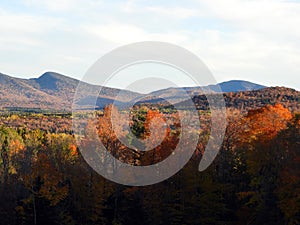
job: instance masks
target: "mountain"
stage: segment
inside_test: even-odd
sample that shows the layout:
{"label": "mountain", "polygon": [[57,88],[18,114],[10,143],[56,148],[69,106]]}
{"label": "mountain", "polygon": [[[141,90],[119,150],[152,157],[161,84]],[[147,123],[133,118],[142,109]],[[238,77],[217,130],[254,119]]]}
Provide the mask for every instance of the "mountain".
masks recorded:
{"label": "mountain", "polygon": [[241,80],[230,80],[232,81],[223,82],[216,85],[211,85],[199,87],[191,87],[175,88],[173,87],[156,91],[153,92],[144,96],[140,103],[153,103],[157,104],[159,102],[163,104],[167,101],[171,101],[174,103],[178,103],[186,99],[182,96],[182,91],[184,91],[191,97],[203,94],[209,92],[214,92],[218,93],[222,92],[224,93],[231,92],[250,91],[259,90],[267,87],[265,86]]}
{"label": "mountain", "polygon": [[[283,87],[270,87],[253,91],[249,91],[233,92],[223,93],[224,98],[225,102],[227,108],[233,108],[238,109],[243,112],[246,112],[252,109],[260,108],[266,105],[271,104],[273,105],[277,103],[281,104],[293,112],[300,112],[300,92],[294,89]],[[205,95],[198,95],[191,98],[198,110],[205,110],[209,109],[209,105]],[[188,101],[184,101],[176,104],[175,105],[176,108],[184,109],[188,109],[189,105]]]}
{"label": "mountain", "polygon": [[38,108],[42,107],[49,108],[56,108],[63,107],[62,101],[60,99],[50,95],[34,87],[27,82],[29,81],[24,79],[14,78],[0,73],[0,106],[3,107],[30,107]]}
{"label": "mountain", "polygon": [[[67,76],[52,72],[47,72],[37,78],[23,79],[13,77],[0,73],[0,107],[12,107],[33,108],[63,110],[70,111],[72,106],[74,94],[80,81]],[[97,103],[98,107],[103,108],[107,103],[111,103],[121,90],[107,87],[102,87],[100,96],[98,93],[100,86],[93,85],[86,83],[81,83],[81,88],[79,96],[82,102],[86,99],[90,98],[92,99],[98,96]],[[128,91],[122,91],[122,96],[120,96],[120,100],[125,102],[142,95],[137,93]]]}
{"label": "mountain", "polygon": [[[246,81],[240,80],[230,80],[232,81],[223,82],[219,84],[220,88],[221,88],[222,92],[226,93],[229,92],[250,91],[259,90],[267,87],[262,85],[261,85]],[[218,90],[215,85],[209,85],[209,88],[216,91]]]}
{"label": "mountain", "polygon": [[[0,73],[0,108],[11,107],[37,108],[44,109],[65,110],[70,111],[72,106],[74,94],[80,81],[76,79],[54,72],[47,72],[36,78],[26,79],[16,78]],[[121,90],[116,88],[102,87],[100,95],[98,93],[100,86],[98,86],[86,83],[81,83],[81,88],[78,95],[79,99],[76,103],[84,108],[89,108],[93,107],[93,100],[97,99],[96,102],[97,107],[102,108],[107,104],[112,103]],[[176,103],[183,101],[182,92],[182,88],[169,88],[157,91],[156,91],[146,95],[124,90],[122,90],[122,93],[119,97],[117,104],[121,106],[123,102],[127,102],[132,99],[137,102],[141,103],[145,102],[149,103],[153,102],[158,104],[167,100],[171,100]],[[244,81],[227,81],[219,84],[223,92],[232,92],[254,90],[264,88],[264,86]],[[209,89],[214,92],[219,91],[216,85],[210,85],[201,88],[199,87],[185,87],[183,88],[191,97],[203,94],[202,89]]]}

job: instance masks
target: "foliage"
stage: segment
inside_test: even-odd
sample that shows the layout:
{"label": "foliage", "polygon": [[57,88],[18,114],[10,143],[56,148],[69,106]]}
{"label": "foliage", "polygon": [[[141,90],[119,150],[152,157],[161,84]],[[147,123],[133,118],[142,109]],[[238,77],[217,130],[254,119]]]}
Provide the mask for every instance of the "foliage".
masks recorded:
{"label": "foliage", "polygon": [[[11,116],[1,118],[3,126],[0,127],[0,178],[0,212],[1,224],[13,225],[18,224],[68,224],[72,225],[111,224],[133,225],[138,224],[183,224],[187,225],[206,224],[299,224],[300,220],[300,151],[300,116],[292,113],[281,105],[270,105],[259,109],[251,110],[244,116],[240,111],[229,110],[228,127],[220,153],[212,165],[202,173],[196,171],[209,136],[209,112],[198,113],[203,121],[200,141],[193,157],[183,169],[171,178],[158,184],[144,187],[129,187],[116,184],[105,179],[92,170],[80,154],[73,135],[66,129],[52,129],[54,119],[46,115]],[[154,133],[164,124],[165,138],[154,150],[143,153],[125,147],[117,138],[111,123],[114,115],[121,119],[123,114],[110,106],[97,115],[98,119],[89,123],[88,128],[96,128],[96,134],[115,158],[136,165],[148,165],[159,162],[170,155],[176,146],[180,136],[180,121],[176,111],[166,113],[152,108],[135,108],[132,112],[133,122],[131,126],[133,133],[142,140],[154,136],[153,141],[159,137],[159,133]],[[38,116],[43,129],[39,129],[33,121]],[[62,124],[66,124],[70,117],[56,118]],[[84,139],[86,145],[96,137],[87,135]],[[121,126],[116,126],[122,136],[127,137]],[[28,121],[25,125],[21,126],[20,120]],[[181,140],[187,142],[193,140]]]}

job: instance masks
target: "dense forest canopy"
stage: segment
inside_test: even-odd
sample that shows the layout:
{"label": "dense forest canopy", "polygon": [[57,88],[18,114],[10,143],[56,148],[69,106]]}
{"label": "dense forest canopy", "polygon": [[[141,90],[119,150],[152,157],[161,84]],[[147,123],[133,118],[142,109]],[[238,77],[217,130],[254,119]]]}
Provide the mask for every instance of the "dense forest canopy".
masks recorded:
{"label": "dense forest canopy", "polygon": [[[215,161],[206,171],[199,173],[198,165],[204,151],[210,131],[209,112],[199,109],[199,118],[203,121],[198,146],[190,162],[179,172],[169,179],[154,185],[142,187],[133,187],[120,185],[107,180],[96,173],[84,160],[77,145],[71,127],[72,121],[71,115],[46,115],[33,113],[2,115],[0,131],[0,199],[0,212],[1,224],[76,224],[80,225],[101,224],[127,225],[136,224],[294,224],[300,224],[300,115],[291,111],[280,104],[274,104],[251,110],[244,113],[235,109],[228,109],[228,124],[223,145]],[[99,137],[113,156],[124,162],[136,165],[148,165],[159,162],[171,154],[178,140],[180,127],[176,111],[143,106],[132,111],[131,129],[133,134],[142,139],[149,135],[149,123],[157,118],[164,118],[168,126],[166,137],[159,147],[145,153],[132,151],[122,145],[115,135],[110,123],[111,107],[106,107],[103,113],[97,113],[97,124],[88,124],[97,128]],[[84,139],[87,145],[90,140],[88,135]]]}

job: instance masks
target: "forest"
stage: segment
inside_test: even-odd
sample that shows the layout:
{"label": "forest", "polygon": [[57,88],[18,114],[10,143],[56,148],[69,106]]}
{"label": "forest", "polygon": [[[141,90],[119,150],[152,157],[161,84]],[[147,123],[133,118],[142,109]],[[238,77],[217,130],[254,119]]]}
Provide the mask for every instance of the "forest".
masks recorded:
{"label": "forest", "polygon": [[[72,116],[31,113],[1,114],[0,122],[0,224],[7,225],[57,225],[161,225],[165,224],[176,225],[215,225],[222,224],[242,225],[246,224],[269,225],[295,225],[300,223],[300,114],[291,111],[280,104],[273,104],[243,112],[233,109],[228,109],[228,124],[224,141],[217,157],[209,168],[203,172],[198,172],[198,166],[204,151],[209,133],[209,112],[199,109],[199,118],[203,121],[198,144],[193,156],[183,169],[169,179],[157,184],[141,187],[124,186],[110,181],[97,174],[86,162],[82,156],[72,129]],[[157,118],[166,118],[168,126],[166,137],[158,147],[146,153],[134,152],[122,145],[114,133],[110,118],[113,107],[109,106],[97,114],[97,124],[87,124],[97,128],[97,133],[109,152],[116,158],[124,162],[138,166],[154,164],[168,157],[172,152],[180,136],[180,125],[176,110],[167,110],[151,109],[144,106],[133,110],[131,128],[133,134],[142,139],[149,135],[149,123]],[[84,143],[89,144],[90,138],[88,134],[83,137]]]}

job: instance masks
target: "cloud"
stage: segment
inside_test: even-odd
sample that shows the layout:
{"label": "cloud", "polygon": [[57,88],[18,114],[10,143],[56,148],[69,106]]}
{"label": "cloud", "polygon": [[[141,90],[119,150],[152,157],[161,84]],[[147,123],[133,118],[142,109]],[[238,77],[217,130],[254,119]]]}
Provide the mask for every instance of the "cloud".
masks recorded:
{"label": "cloud", "polygon": [[[61,1],[54,0],[22,0],[23,4],[18,3],[18,9],[13,10],[2,6],[0,13],[0,26],[1,30],[0,43],[1,49],[0,58],[7,59],[2,61],[0,70],[5,70],[12,74],[16,73],[20,74],[24,73],[22,68],[26,68],[28,74],[41,70],[45,67],[59,70],[67,74],[78,76],[82,75],[89,65],[107,51],[124,44],[141,41],[164,41],[182,46],[197,54],[213,71],[218,80],[227,80],[231,78],[239,78],[271,84],[280,83],[300,87],[300,81],[296,81],[299,75],[300,49],[300,4],[292,1],[272,0],[218,0],[214,1],[208,0],[172,1],[154,2],[130,0],[126,1],[70,0]],[[27,52],[28,58],[33,57],[35,64],[28,66],[21,60],[9,64],[6,54],[10,54],[12,59],[19,59],[20,51]],[[41,53],[48,56],[37,57]],[[21,65],[13,68],[12,64]]]}
{"label": "cloud", "polygon": [[[74,10],[72,9],[76,8],[79,1],[77,0],[42,0],[44,1],[36,0],[23,0],[24,4],[31,7],[39,7],[44,8],[50,11],[61,11],[59,12]],[[82,3],[84,3],[83,1]]]}
{"label": "cloud", "polygon": [[253,1],[231,0],[224,1],[220,0],[216,2],[205,0],[200,2],[202,3],[205,2],[206,8],[210,11],[211,16],[219,18],[221,20],[225,21],[234,28],[244,30],[250,30],[254,32],[258,32],[268,35],[274,34],[287,35],[295,35],[299,36],[300,30],[295,28],[299,26],[300,22],[300,4],[295,2],[281,1],[272,0],[263,1],[257,0]]}
{"label": "cloud", "polygon": [[185,19],[193,17],[198,17],[199,15],[199,11],[194,9],[190,9],[181,7],[175,7],[171,8],[167,7],[162,7],[152,6],[150,7],[146,7],[145,11],[152,13],[160,15],[158,16],[168,17],[172,17],[172,18],[180,20],[181,19]]}
{"label": "cloud", "polygon": [[[298,28],[300,25],[300,3],[281,1],[244,1],[240,0],[214,1],[204,0],[198,2],[198,10],[206,12],[193,20],[195,25],[199,20],[200,26],[187,28],[188,32],[188,41],[180,44],[194,52],[204,60],[213,71],[218,80],[226,80],[235,78],[252,80],[270,85],[280,85],[284,84],[291,87],[300,87],[300,82],[295,81],[299,75],[300,47],[300,31]],[[206,25],[202,23],[204,14],[206,19]]]}
{"label": "cloud", "polygon": [[128,24],[116,23],[117,22],[104,25],[88,25],[83,28],[92,35],[95,35],[102,39],[107,40],[113,42],[117,44],[126,44],[134,42],[147,41],[151,40],[152,41],[162,41],[176,43],[181,42],[188,39],[186,36],[179,32],[165,33],[159,33],[146,31],[146,30],[139,27]]}
{"label": "cloud", "polygon": [[57,26],[57,25],[62,21],[56,18],[43,16],[34,16],[24,13],[18,13],[18,14],[1,10],[0,13],[0,22],[1,32],[16,32],[30,34],[35,34],[39,33],[39,34],[47,32]]}
{"label": "cloud", "polygon": [[54,29],[60,24],[61,24],[61,20],[55,18],[43,16],[35,16],[29,15],[25,13],[19,13],[17,14],[0,10],[0,24],[1,32],[0,41],[2,48],[9,49],[22,49],[27,46],[29,47],[42,45],[43,39],[42,41],[41,36],[47,35],[50,31]]}

